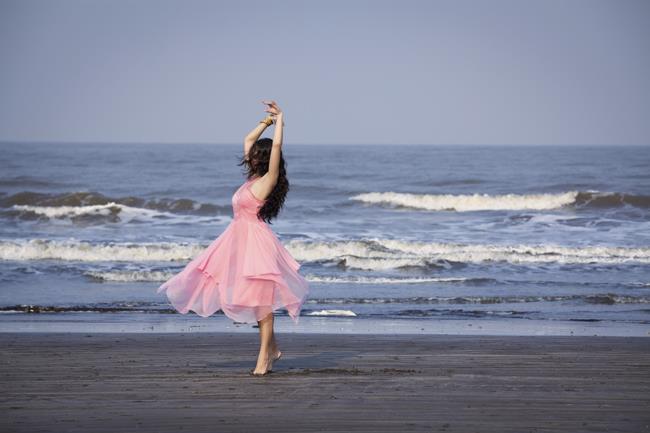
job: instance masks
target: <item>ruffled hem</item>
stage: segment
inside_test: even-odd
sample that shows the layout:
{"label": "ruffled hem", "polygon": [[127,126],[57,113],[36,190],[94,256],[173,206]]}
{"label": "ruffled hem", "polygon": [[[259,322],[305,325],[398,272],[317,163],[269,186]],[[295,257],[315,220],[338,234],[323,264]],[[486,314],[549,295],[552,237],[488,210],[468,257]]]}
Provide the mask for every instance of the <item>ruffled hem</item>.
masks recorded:
{"label": "ruffled hem", "polygon": [[[193,260],[179,273],[158,288],[158,294],[166,289],[166,294],[173,307],[183,315],[191,311],[202,317],[209,317],[221,309],[228,318],[241,323],[253,323],[280,309],[286,309],[293,322],[298,324],[300,312],[309,292],[307,281],[297,272],[300,266],[288,252],[269,228],[258,223],[243,222],[247,227],[231,226],[216,240]],[[233,234],[236,229],[241,230],[246,239],[235,238]],[[243,250],[237,250],[239,241],[245,241]]]}
{"label": "ruffled hem", "polygon": [[[166,294],[173,307],[181,314],[186,314],[192,311],[202,317],[208,317],[221,310],[228,318],[241,323],[255,323],[266,317],[269,313],[273,313],[284,308],[295,324],[299,323],[300,312],[307,298],[307,291],[301,298],[294,295],[281,275],[256,275],[247,277],[251,282],[251,287],[255,288],[255,281],[260,282],[265,285],[264,289],[268,289],[269,284],[273,284],[272,293],[268,298],[270,302],[258,303],[230,303],[222,302],[221,297],[220,285],[208,273],[195,270],[189,276],[191,281],[198,279],[199,283],[196,289],[188,295],[184,289],[185,285],[181,281],[167,283],[159,288],[159,291],[166,290]],[[245,296],[242,302],[246,302]]]}

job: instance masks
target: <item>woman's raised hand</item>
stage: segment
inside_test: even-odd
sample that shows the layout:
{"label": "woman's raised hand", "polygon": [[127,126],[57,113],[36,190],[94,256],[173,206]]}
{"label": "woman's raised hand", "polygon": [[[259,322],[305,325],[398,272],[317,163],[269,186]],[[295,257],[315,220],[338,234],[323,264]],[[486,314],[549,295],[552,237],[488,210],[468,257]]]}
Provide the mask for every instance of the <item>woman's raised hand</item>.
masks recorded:
{"label": "woman's raised hand", "polygon": [[275,101],[262,100],[261,102],[266,105],[268,105],[268,107],[264,110],[269,113],[273,116],[275,115],[276,116],[282,112],[281,110]]}

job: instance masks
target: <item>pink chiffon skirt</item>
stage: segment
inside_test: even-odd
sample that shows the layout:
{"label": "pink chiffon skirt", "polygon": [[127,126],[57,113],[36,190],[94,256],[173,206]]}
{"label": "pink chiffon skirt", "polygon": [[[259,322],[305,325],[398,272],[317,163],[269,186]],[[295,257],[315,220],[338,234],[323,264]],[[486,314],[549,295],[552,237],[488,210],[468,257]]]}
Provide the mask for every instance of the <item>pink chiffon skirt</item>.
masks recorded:
{"label": "pink chiffon skirt", "polygon": [[268,225],[262,221],[236,217],[220,236],[216,239],[181,271],[160,286],[156,292],[165,291],[168,298],[175,309],[183,314],[193,311],[200,316],[207,317],[220,310],[228,317],[237,322],[252,323],[261,320],[274,311],[280,309],[286,309],[292,320],[297,324],[300,312],[309,292],[308,282],[298,272],[300,265],[285,248]]}

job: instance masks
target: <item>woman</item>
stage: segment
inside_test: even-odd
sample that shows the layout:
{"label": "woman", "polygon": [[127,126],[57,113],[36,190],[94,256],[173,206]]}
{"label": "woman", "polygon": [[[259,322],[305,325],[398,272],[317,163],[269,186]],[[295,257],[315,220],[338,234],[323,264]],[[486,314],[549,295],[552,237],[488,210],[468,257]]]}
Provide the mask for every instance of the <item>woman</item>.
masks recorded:
{"label": "woman", "polygon": [[[289,188],[282,151],[283,129],[283,113],[275,101],[262,101],[266,106],[265,111],[270,114],[255,127],[244,139],[244,153],[238,165],[243,165],[247,168],[246,180],[233,195],[232,202],[234,218],[224,232],[182,270],[158,288],[158,293],[164,290],[175,309],[184,315],[191,310],[203,317],[208,317],[220,309],[230,318],[241,323],[259,323],[260,347],[256,367],[249,373],[256,376],[263,376],[272,371],[273,362],[282,356],[275,338],[273,311],[284,307],[294,322],[298,323],[300,312],[308,294],[308,282],[297,272],[300,266],[284,247],[269,226],[270,220],[276,217],[283,204]],[[263,132],[270,124],[275,124],[273,140],[266,138],[258,139]]]}

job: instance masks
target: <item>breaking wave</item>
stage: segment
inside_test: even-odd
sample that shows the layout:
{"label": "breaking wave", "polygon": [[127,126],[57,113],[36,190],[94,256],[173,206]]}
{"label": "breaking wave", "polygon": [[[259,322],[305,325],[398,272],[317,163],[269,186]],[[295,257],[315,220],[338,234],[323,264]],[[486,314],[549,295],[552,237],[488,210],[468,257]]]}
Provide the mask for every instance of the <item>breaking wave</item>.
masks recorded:
{"label": "breaking wave", "polygon": [[549,210],[569,206],[580,208],[603,208],[629,206],[644,208],[650,208],[650,196],[592,191],[570,191],[562,193],[525,194],[505,194],[501,195],[479,194],[456,195],[450,194],[421,194],[390,192],[372,192],[359,194],[349,198],[364,203],[431,211],[454,211],[459,212],[501,210]]}
{"label": "breaking wave", "polygon": [[[381,239],[371,239],[331,241],[311,241],[293,240],[284,244],[296,260],[306,262],[324,262],[352,269],[378,270],[410,267],[431,268],[449,268],[455,263],[507,262],[514,264],[556,263],[563,264],[601,264],[650,263],[650,247],[633,248],[608,246],[595,246],[573,247],[548,244],[532,245],[462,244]],[[88,262],[147,262],[186,262],[196,256],[210,244],[168,242],[148,243],[124,243],[34,239],[16,241],[0,240],[0,260],[24,261],[29,260],[58,260]],[[365,283],[363,278],[356,283]]]}
{"label": "breaking wave", "polygon": [[74,240],[62,241],[35,239],[26,241],[0,241],[0,260],[58,260],[88,262],[151,261],[186,261],[194,257],[209,245],[168,242],[154,243],[122,243],[90,242]]}
{"label": "breaking wave", "polygon": [[516,264],[540,263],[582,264],[601,263],[607,264],[635,263],[650,263],[650,247],[636,248],[601,246],[572,247],[546,244],[532,245],[461,244],[380,239],[311,242],[295,240],[290,241],[286,246],[297,260],[316,262],[334,262],[341,266],[358,269],[375,270],[415,266],[424,268],[439,267],[450,267],[454,262],[462,263],[505,262]]}
{"label": "breaking wave", "polygon": [[94,192],[80,192],[57,194],[49,194],[25,191],[0,199],[0,206],[3,215],[23,220],[48,219],[68,219],[74,221],[101,222],[129,222],[138,218],[148,220],[167,216],[173,218],[180,215],[209,216],[229,216],[231,207],[198,202],[188,199],[146,199],[132,196],[113,198]]}

